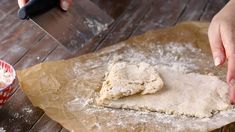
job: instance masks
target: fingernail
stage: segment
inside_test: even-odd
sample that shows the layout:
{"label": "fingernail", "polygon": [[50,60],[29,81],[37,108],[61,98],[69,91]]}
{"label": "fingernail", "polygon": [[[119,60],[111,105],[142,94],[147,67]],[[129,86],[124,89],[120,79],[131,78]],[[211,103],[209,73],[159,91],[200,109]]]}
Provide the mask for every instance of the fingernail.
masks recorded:
{"label": "fingernail", "polygon": [[216,66],[217,66],[221,64],[221,60],[220,57],[216,57],[214,60],[215,67]]}
{"label": "fingernail", "polygon": [[69,3],[65,0],[63,0],[62,3],[61,8],[66,11],[67,11],[69,7]]}
{"label": "fingernail", "polygon": [[229,99],[231,104],[234,104],[235,102],[235,80],[233,79],[232,79],[229,84],[230,85],[229,90]]}

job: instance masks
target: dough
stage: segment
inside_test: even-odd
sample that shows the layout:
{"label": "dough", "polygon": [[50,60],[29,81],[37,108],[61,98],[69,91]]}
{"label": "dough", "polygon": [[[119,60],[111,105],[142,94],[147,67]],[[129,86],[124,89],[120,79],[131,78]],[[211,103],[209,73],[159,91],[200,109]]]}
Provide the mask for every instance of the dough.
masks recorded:
{"label": "dough", "polygon": [[[204,117],[212,117],[213,113],[218,111],[225,110],[231,107],[231,106],[227,98],[228,90],[227,84],[219,79],[215,76],[202,75],[197,73],[193,73],[187,74],[181,72],[175,71],[165,68],[160,67],[157,69],[161,76],[163,80],[164,84],[164,88],[155,94],[141,95],[140,94],[132,95],[139,92],[144,89],[140,87],[141,81],[143,78],[148,77],[146,80],[150,80],[155,77],[159,80],[159,76],[156,76],[156,73],[150,66],[142,67],[151,69],[144,69],[148,72],[141,72],[137,71],[133,65],[128,66],[124,63],[122,68],[126,72],[121,72],[120,75],[115,76],[115,69],[112,73],[112,69],[107,78],[111,83],[104,84],[100,94],[101,94],[101,97],[110,99],[111,98],[115,98],[116,100],[105,101],[99,104],[104,106],[116,108],[124,108],[138,110],[144,110],[162,112],[169,114],[187,115],[192,116],[203,118]],[[127,71],[131,71],[128,75],[135,75],[137,76],[125,77],[130,79],[132,83],[133,81],[133,85],[123,85],[115,84],[119,77],[123,77]],[[107,84],[107,88],[110,85],[115,88],[115,86],[123,86],[121,87],[117,87],[113,92],[116,94],[106,95],[105,88]],[[119,98],[123,96],[127,96],[129,97]],[[117,67],[123,63],[116,65]],[[139,80],[140,74],[142,78]],[[138,82],[137,86],[134,82]],[[148,65],[146,64],[143,63],[143,65]]]}
{"label": "dough", "polygon": [[100,97],[97,101],[102,104],[105,100],[116,100],[122,97],[127,96],[133,95],[138,93],[145,94],[151,94],[155,93],[160,90],[163,86],[163,82],[158,73],[154,69],[153,67],[146,63],[142,62],[138,64],[129,64],[125,62],[121,62],[111,65],[110,70],[110,71],[106,76],[105,80],[106,79],[103,83],[102,88],[100,92]]}

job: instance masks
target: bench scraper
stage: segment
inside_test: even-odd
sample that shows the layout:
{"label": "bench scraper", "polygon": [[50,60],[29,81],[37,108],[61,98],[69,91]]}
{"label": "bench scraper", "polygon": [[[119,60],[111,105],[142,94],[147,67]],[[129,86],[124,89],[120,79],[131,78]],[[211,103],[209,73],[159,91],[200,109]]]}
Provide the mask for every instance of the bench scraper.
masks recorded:
{"label": "bench scraper", "polygon": [[70,51],[74,53],[83,47],[85,43],[89,42],[89,41],[100,33],[107,29],[109,25],[113,22],[113,19],[105,12],[99,8],[99,7],[89,0],[74,0],[69,10],[65,12],[58,8],[54,8],[55,6],[59,7],[59,0],[30,0],[26,5],[19,10],[18,15],[19,19],[29,19],[29,18],[41,28],[45,31],[58,42],[66,47]]}

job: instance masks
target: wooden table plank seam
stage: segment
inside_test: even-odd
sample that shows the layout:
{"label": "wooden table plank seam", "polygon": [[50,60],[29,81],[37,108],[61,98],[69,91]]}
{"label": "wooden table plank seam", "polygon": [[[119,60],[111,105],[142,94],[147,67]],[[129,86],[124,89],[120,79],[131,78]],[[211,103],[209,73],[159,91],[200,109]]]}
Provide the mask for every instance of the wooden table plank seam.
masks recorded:
{"label": "wooden table plank seam", "polygon": [[28,49],[15,63],[13,65],[17,64],[25,55],[39,43],[46,35],[45,33],[44,35],[38,38],[38,40],[37,40],[32,44],[33,46]]}
{"label": "wooden table plank seam", "polygon": [[97,46],[95,46],[95,48],[91,51],[96,51],[100,45],[111,32],[113,32],[120,22],[120,21],[125,14],[125,12],[127,12],[130,7],[131,5],[132,7],[132,3],[133,4],[135,0],[132,0],[130,4],[127,8],[126,10],[125,8],[125,10],[117,19],[110,28],[106,35],[98,42]]}
{"label": "wooden table plank seam", "polygon": [[204,11],[200,17],[199,21],[200,20],[201,22],[204,15],[205,15],[207,10],[208,10],[209,2],[208,0],[208,3],[207,3]]}
{"label": "wooden table plank seam", "polygon": [[[138,23],[138,24],[134,30],[128,35],[127,39],[129,39],[133,34],[136,30],[141,22],[141,20],[143,20],[145,16],[146,15],[143,15]],[[150,10],[152,8],[148,8],[144,14],[147,14]],[[152,7],[152,4],[151,5]]]}
{"label": "wooden table plank seam", "polygon": [[[155,29],[157,28],[173,26],[176,22],[176,19],[180,17],[178,16],[181,15],[186,5],[185,3],[188,3],[188,0],[184,0],[178,1],[179,0],[173,1],[166,0],[164,1],[159,0],[157,1],[153,1],[155,2],[154,5],[155,8],[152,9],[149,14],[146,14],[146,20],[143,20],[135,31],[132,36],[138,35],[149,30]],[[154,16],[152,20],[152,18],[153,14]],[[159,13],[156,15],[154,14]]]}
{"label": "wooden table plank seam", "polygon": [[177,24],[182,16],[185,12],[187,8],[189,3],[190,3],[190,0],[188,0],[185,4],[182,10],[176,20],[174,24],[175,26]]}
{"label": "wooden table plank seam", "polygon": [[[37,124],[40,124],[44,117],[50,118],[48,117],[47,116],[45,113],[38,119],[37,123],[36,121],[34,125],[32,125],[32,126],[29,131],[29,132],[33,132],[38,131],[36,127],[37,127]],[[58,131],[58,132],[61,131],[62,131],[63,127],[58,123],[52,120],[49,121],[56,124],[54,125],[58,125],[56,126],[60,127]],[[34,129],[35,129],[35,130],[34,131]]]}
{"label": "wooden table plank seam", "polygon": [[40,118],[29,128],[29,132],[32,132],[32,129],[35,125],[36,124],[39,122],[40,122],[40,121],[43,117],[45,115],[45,111]]}
{"label": "wooden table plank seam", "polygon": [[200,15],[198,20],[202,20],[201,19],[207,8],[209,1],[210,0],[206,0],[207,2],[203,8],[203,13]]}
{"label": "wooden table plank seam", "polygon": [[[118,43],[120,41],[128,39],[132,34],[136,27],[138,26],[142,19],[144,19],[146,13],[148,13],[153,2],[154,1],[148,1],[149,3],[145,5],[141,5],[145,7],[144,8],[138,7],[138,5],[135,5],[139,2],[133,3],[131,3],[133,7],[132,8],[129,6],[128,10],[126,10],[125,14],[129,14],[133,13],[134,17],[132,16],[133,15],[129,16],[129,20],[126,22],[125,17],[122,17],[119,21],[119,22],[116,26],[104,40],[99,44],[95,50],[96,51],[104,47],[102,46],[107,46],[107,43],[109,46],[110,42],[112,44]],[[118,26],[123,26],[124,28],[124,30],[123,31],[119,31],[120,27]],[[136,9],[136,6],[140,9],[138,10],[134,10],[134,12],[132,11],[134,8],[135,7]],[[129,32],[128,30],[130,26],[131,31],[132,32],[128,33]],[[126,35],[125,36],[123,39],[122,34]],[[108,41],[111,40],[115,40],[111,42]],[[128,21],[132,22],[131,23],[130,25]],[[118,33],[117,35],[113,35],[113,34]],[[115,41],[116,38],[119,41]],[[137,15],[136,13],[137,11]],[[124,23],[121,23],[122,22]]]}
{"label": "wooden table plank seam", "polygon": [[134,30],[129,36],[129,37],[136,36],[134,34],[136,33],[139,27],[141,22],[145,19],[147,13],[148,15],[151,9],[152,7],[153,9],[153,4],[151,4],[151,7],[150,5],[149,9],[143,17],[142,19],[138,24]]}
{"label": "wooden table plank seam", "polygon": [[[5,26],[1,27],[0,32],[2,33],[0,37],[0,40],[2,40],[8,36],[9,34],[13,34],[15,29],[19,27],[19,25],[23,24],[24,22],[25,24],[25,21],[21,21],[15,22],[17,21],[13,20],[14,23],[11,23],[14,15],[17,13],[17,10],[12,11],[14,12],[9,13],[8,18],[7,18],[0,20],[0,23],[4,23],[2,24],[8,23],[7,26]],[[0,43],[0,44],[1,45],[3,42]],[[16,17],[15,15],[14,20]],[[9,20],[11,22],[9,23]],[[8,25],[10,24],[11,24],[12,25]]]}
{"label": "wooden table plank seam", "polygon": [[4,16],[0,18],[0,21],[4,20],[7,16],[16,10],[20,9],[18,8],[20,7],[16,7],[12,9],[8,12],[9,13],[4,14]]}

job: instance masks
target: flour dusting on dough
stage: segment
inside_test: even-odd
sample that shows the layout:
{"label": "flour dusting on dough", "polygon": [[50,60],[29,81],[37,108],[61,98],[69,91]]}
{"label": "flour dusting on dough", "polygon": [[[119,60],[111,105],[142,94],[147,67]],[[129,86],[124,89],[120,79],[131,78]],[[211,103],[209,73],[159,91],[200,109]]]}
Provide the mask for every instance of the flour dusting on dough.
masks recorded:
{"label": "flour dusting on dough", "polygon": [[106,100],[116,100],[123,97],[133,95],[139,93],[143,95],[148,94],[153,94],[160,90],[163,86],[163,82],[156,70],[154,70],[154,68],[148,64],[143,62],[141,62],[137,64],[131,64],[124,62],[120,62],[113,64],[109,67],[109,71],[106,76],[105,80],[103,83],[100,93],[100,98],[98,99],[98,103],[102,104]]}
{"label": "flour dusting on dough", "polygon": [[[137,96],[129,96],[138,93],[144,89],[138,85],[130,85],[133,87],[129,87],[125,85],[121,85],[120,81],[118,81],[117,89],[112,90],[108,92],[103,91],[108,87],[100,89],[101,101],[96,102],[101,105],[110,107],[119,108],[123,108],[139,110],[145,110],[161,112],[168,114],[187,115],[189,116],[202,117],[200,118],[213,116],[213,113],[230,108],[230,105],[227,99],[227,84],[218,78],[214,76],[210,76],[198,74],[193,74],[194,70],[198,70],[202,67],[211,67],[210,61],[203,61],[205,63],[201,63],[204,58],[205,60],[208,57],[201,53],[201,50],[195,48],[189,44],[181,45],[183,44],[172,43],[165,45],[158,45],[151,43],[147,46],[151,47],[153,45],[151,50],[146,53],[151,53],[151,55],[147,55],[141,54],[138,49],[133,48],[128,50],[121,55],[113,55],[113,58],[109,59],[110,65],[113,63],[119,63],[120,61],[138,65],[138,64],[143,62],[152,65],[156,71],[160,72],[163,77],[163,82],[166,83],[166,88],[165,88],[157,94],[145,96],[135,95]],[[112,75],[107,79],[109,88],[112,88],[113,82],[119,79]],[[131,92],[127,94],[121,90],[124,89]],[[202,66],[198,65],[195,65],[195,62],[199,62]],[[107,98],[112,101],[103,101]],[[137,82],[138,82],[138,79],[134,78]],[[120,98],[124,96],[128,96],[128,97]],[[199,57],[199,59],[194,57],[195,56]],[[124,53],[125,57],[122,57]],[[128,90],[132,89],[133,91]]]}

